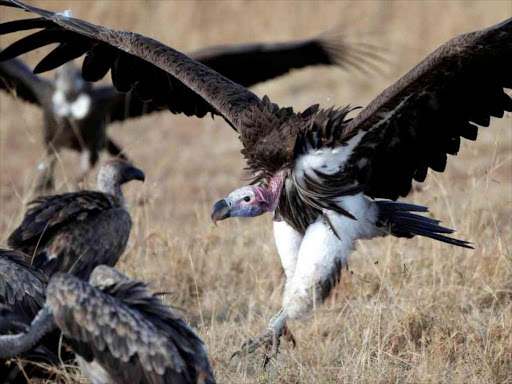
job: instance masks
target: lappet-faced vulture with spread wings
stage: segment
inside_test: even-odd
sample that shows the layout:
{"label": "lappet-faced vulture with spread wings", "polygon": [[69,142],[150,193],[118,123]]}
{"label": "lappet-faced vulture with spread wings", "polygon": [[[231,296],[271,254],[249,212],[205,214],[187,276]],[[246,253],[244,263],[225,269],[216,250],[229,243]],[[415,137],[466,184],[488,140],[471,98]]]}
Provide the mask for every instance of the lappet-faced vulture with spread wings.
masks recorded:
{"label": "lappet-faced vulture with spread wings", "polygon": [[[133,84],[148,84],[147,73],[159,74],[166,72],[176,82],[189,88],[190,105],[223,116],[238,132],[249,167],[257,176],[258,183],[238,189],[214,205],[212,219],[219,220],[234,216],[251,217],[273,211],[275,239],[287,279],[282,308],[272,320],[263,336],[245,344],[241,351],[251,352],[262,345],[276,352],[280,335],[290,335],[286,325],[289,319],[302,319],[328,296],[358,239],[389,235],[404,237],[424,236],[457,246],[470,247],[469,243],[448,237],[452,230],[439,226],[439,221],[417,214],[428,210],[424,207],[392,201],[409,193],[412,180],[423,181],[429,168],[441,172],[445,169],[448,154],[456,155],[462,138],[476,140],[477,125],[488,125],[490,116],[502,117],[505,111],[512,111],[512,100],[503,90],[512,87],[512,18],[489,28],[456,37],[444,44],[378,96],[353,119],[347,119],[350,107],[324,110],[315,105],[299,113],[290,108],[279,108],[266,97],[261,99],[242,86],[160,42],[131,32],[121,32],[62,15],[28,6],[13,0],[9,4],[37,13],[38,19],[14,21],[0,26],[3,33],[40,27],[44,30],[17,42],[11,52],[22,53],[56,41],[62,44],[44,59],[44,64],[50,69],[87,52],[82,73],[85,78],[100,77],[112,67],[124,68],[126,86]],[[150,72],[130,71],[133,66],[154,69]],[[163,83],[155,92],[164,96],[168,87]]]}
{"label": "lappet-faced vulture with spread wings", "polygon": [[[156,72],[152,69],[141,66],[130,69],[140,72],[145,81],[130,80],[124,63],[112,66],[112,78],[114,86],[93,87],[83,79],[79,69],[71,61],[57,68],[54,81],[35,75],[21,60],[13,59],[0,63],[0,87],[22,99],[41,107],[44,114],[44,142],[47,150],[48,160],[37,186],[37,190],[50,190],[53,186],[53,175],[57,157],[55,153],[64,147],[81,152],[82,173],[76,179],[81,180],[97,162],[101,151],[105,149],[112,155],[127,159],[121,148],[106,132],[107,124],[137,117],[167,108],[172,112],[202,117],[210,111],[206,108],[196,109],[195,96],[181,83],[162,71]],[[313,39],[280,43],[262,43],[216,46],[192,52],[190,56],[243,86],[249,86],[284,74],[294,69],[315,65],[365,66],[375,55],[362,49],[350,46],[341,36],[331,37],[326,36]],[[14,45],[2,54],[4,58],[17,56],[21,51]],[[36,66],[34,73],[42,72],[55,64],[51,61]],[[84,72],[87,80],[98,80],[99,73]],[[157,94],[151,94],[156,83]],[[10,28],[4,25],[4,32]],[[96,53],[102,56],[101,50]]]}
{"label": "lappet-faced vulture with spread wings", "polygon": [[75,352],[82,372],[94,383],[115,384],[201,383],[205,384],[214,383],[214,378],[203,343],[185,323],[178,317],[160,300],[149,292],[143,283],[131,280],[116,270],[103,265],[95,268],[88,283],[70,274],[56,274],[50,281],[47,291],[46,306],[38,315],[27,332],[19,334],[0,337],[0,357],[6,358],[22,352],[36,343],[39,339],[56,326],[61,330],[67,342]]}
{"label": "lappet-faced vulture with spread wings", "polygon": [[20,226],[12,232],[8,240],[8,246],[32,256],[34,265],[40,268],[49,276],[56,272],[68,272],[86,280],[95,266],[102,264],[114,266],[125,249],[132,225],[130,215],[126,209],[121,186],[131,180],[144,180],[144,173],[130,164],[120,159],[110,159],[100,170],[98,177],[98,191],[84,191],[40,197],[29,203],[29,208]]}

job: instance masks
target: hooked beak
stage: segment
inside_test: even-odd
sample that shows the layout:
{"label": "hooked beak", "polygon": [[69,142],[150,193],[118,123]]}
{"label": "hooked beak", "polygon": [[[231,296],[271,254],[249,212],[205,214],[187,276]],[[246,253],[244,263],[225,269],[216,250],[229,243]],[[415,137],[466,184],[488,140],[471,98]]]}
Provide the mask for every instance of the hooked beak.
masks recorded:
{"label": "hooked beak", "polygon": [[143,171],[133,166],[126,170],[125,177],[126,175],[126,180],[138,180],[144,182],[145,180],[145,175]]}
{"label": "hooked beak", "polygon": [[230,206],[226,200],[224,199],[223,199],[216,202],[212,209],[211,216],[211,218],[216,226],[216,222],[227,218],[230,217]]}

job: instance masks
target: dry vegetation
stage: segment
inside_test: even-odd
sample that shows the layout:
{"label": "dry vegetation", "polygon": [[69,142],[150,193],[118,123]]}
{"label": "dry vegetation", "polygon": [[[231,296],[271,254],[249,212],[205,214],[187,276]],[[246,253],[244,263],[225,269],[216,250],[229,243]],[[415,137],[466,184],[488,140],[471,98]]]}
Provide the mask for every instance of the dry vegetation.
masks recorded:
{"label": "dry vegetation", "polygon": [[[474,241],[475,250],[464,250],[424,239],[400,240],[393,238],[360,243],[338,288],[308,322],[290,324],[299,344],[294,350],[283,344],[279,358],[265,371],[257,366],[258,359],[229,362],[230,355],[247,338],[257,335],[280,306],[283,278],[272,235],[270,215],[249,221],[229,220],[215,228],[208,218],[212,203],[241,184],[243,162],[237,137],[221,119],[195,119],[163,113],[112,127],[110,131],[147,175],[147,182],[142,188],[137,184],[127,186],[134,223],[130,244],[118,267],[131,276],[151,283],[155,290],[168,292],[164,299],[179,309],[205,342],[219,383],[441,383],[511,383],[512,379],[512,118],[493,120],[491,127],[480,130],[478,142],[465,142],[459,156],[451,159],[445,174],[431,173],[421,189],[406,200],[430,206],[433,215],[458,230],[458,237]],[[55,10],[71,8],[76,16],[119,29],[133,30],[157,38],[185,52],[213,44],[265,40],[305,38],[335,27],[348,30],[356,41],[369,41],[387,48],[389,61],[383,74],[368,76],[330,68],[310,69],[255,87],[257,95],[268,94],[275,103],[303,108],[317,102],[325,106],[351,104],[363,105],[444,41],[458,34],[490,25],[512,16],[512,5],[509,1],[483,2],[271,2],[39,1],[35,4]],[[33,185],[45,153],[40,142],[41,113],[35,108],[0,95],[0,244],[5,244],[9,233],[20,221],[26,203],[33,195]],[[66,191],[79,158],[76,154],[64,153],[58,174],[58,191]],[[72,371],[59,375],[63,382],[84,381]],[[0,20],[9,20],[21,13],[1,10]],[[25,56],[32,65],[43,52]],[[13,39],[3,37],[0,43],[4,47]]]}

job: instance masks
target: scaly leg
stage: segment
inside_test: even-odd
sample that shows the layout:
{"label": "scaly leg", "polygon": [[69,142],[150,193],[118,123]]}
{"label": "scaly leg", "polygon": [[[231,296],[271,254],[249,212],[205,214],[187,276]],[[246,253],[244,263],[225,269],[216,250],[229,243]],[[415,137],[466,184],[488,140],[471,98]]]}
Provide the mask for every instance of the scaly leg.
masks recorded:
{"label": "scaly leg", "polygon": [[[264,367],[269,360],[277,354],[281,335],[295,347],[296,342],[294,337],[286,325],[286,317],[282,309],[270,319],[268,326],[260,338],[250,339],[244,343],[241,348],[232,355],[231,359],[236,356],[245,356],[254,352],[261,347],[264,351]],[[274,221],[274,233],[275,241],[284,271],[287,279],[286,285],[287,287],[292,278],[296,267],[299,251],[303,236],[284,221]]]}

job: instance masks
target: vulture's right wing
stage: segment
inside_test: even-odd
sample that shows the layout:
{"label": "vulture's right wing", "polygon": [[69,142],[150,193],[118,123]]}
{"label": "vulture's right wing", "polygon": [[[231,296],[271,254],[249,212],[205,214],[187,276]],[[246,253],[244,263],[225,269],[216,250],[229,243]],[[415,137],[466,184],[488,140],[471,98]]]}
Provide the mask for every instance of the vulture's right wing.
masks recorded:
{"label": "vulture's right wing", "polygon": [[20,60],[16,59],[12,59],[4,62],[0,62],[0,88],[16,97],[37,105],[41,105],[41,99],[47,95],[50,95],[53,90],[53,86],[50,81],[33,74],[31,70]]}

